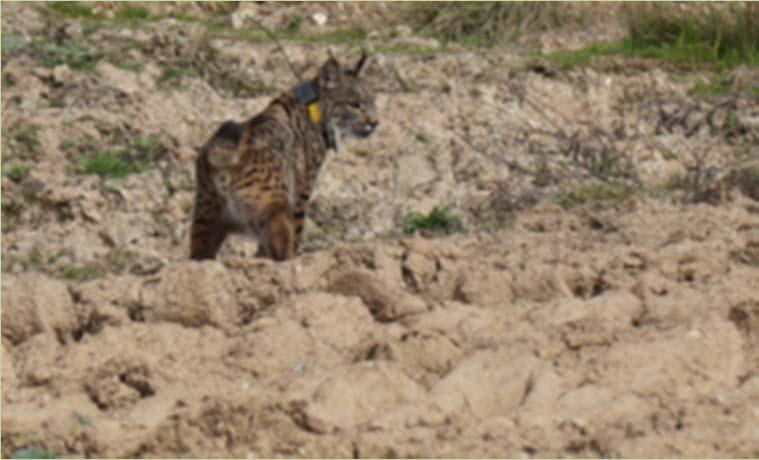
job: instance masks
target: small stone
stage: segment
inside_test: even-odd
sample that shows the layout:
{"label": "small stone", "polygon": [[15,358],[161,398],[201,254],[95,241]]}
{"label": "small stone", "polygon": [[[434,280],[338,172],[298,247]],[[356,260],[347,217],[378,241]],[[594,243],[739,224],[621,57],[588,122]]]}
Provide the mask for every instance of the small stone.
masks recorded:
{"label": "small stone", "polygon": [[326,14],[321,12],[317,12],[312,15],[311,18],[318,26],[323,26],[327,23],[328,18]]}

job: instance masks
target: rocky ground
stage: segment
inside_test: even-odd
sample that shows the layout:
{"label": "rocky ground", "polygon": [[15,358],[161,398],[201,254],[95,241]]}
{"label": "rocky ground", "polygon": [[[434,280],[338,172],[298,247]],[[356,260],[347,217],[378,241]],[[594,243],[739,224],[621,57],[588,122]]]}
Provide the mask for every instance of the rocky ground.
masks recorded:
{"label": "rocky ground", "polygon": [[[412,33],[390,5],[152,4],[145,10],[105,2],[66,11],[35,3],[2,4],[2,455],[34,452],[83,457],[758,457],[759,448],[759,100],[741,89],[757,81],[757,70],[740,66],[727,73],[734,92],[719,98],[701,98],[692,89],[709,83],[709,73],[676,71],[649,60],[609,57],[568,69],[523,49],[450,47]],[[365,72],[376,89],[381,123],[371,139],[348,141],[341,152],[328,157],[315,194],[303,254],[286,264],[255,259],[256,240],[231,237],[216,262],[187,261],[195,149],[226,119],[244,120],[263,108],[271,97],[297,83],[276,45],[250,23],[251,16],[278,31],[298,30],[300,35],[282,43],[298,71],[311,76],[331,48],[340,60],[356,59],[360,45],[373,54]],[[452,224],[452,235],[426,230],[407,236],[410,212],[425,215],[437,207]],[[580,46],[592,32],[543,33],[533,41],[545,49]],[[620,34],[605,21],[595,36]]]}

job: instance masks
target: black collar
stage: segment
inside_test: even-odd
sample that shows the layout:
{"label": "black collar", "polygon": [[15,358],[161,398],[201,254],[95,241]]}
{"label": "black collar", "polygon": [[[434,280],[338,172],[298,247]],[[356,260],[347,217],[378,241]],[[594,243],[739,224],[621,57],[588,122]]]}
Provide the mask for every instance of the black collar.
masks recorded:
{"label": "black collar", "polygon": [[310,81],[306,81],[296,86],[293,90],[293,94],[295,98],[306,106],[312,123],[321,127],[322,133],[328,148],[333,148],[337,153],[338,149],[335,131],[330,121],[323,118],[320,103],[319,105],[318,88]]}

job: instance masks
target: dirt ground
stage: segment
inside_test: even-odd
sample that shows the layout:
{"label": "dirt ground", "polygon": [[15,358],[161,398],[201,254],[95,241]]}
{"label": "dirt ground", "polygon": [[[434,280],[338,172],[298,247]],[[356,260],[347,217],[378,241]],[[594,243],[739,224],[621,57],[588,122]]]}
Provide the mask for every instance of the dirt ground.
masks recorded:
{"label": "dirt ground", "polygon": [[[381,4],[277,5],[258,2],[235,6],[150,4],[151,20],[118,20],[118,4],[94,4],[97,21],[54,12],[44,3],[2,3],[2,456],[32,450],[73,457],[759,457],[759,179],[741,165],[759,162],[759,102],[738,96],[723,104],[694,97],[688,90],[705,75],[670,71],[646,60],[607,58],[569,71],[516,49],[448,47],[391,22],[394,6]],[[188,261],[195,151],[222,121],[247,119],[296,82],[272,41],[243,39],[251,16],[280,31],[298,13],[305,36],[361,25],[369,32],[366,41],[335,43],[303,39],[283,42],[291,61],[306,75],[312,75],[331,49],[341,60],[355,59],[362,44],[372,53],[365,73],[376,88],[380,124],[371,139],[348,141],[339,154],[330,153],[319,180],[302,255],[284,264],[255,258],[256,240],[233,236],[215,262]],[[404,215],[444,207],[463,224],[464,233],[403,235]],[[102,178],[88,173],[87,158],[118,151],[135,168],[123,178]],[[583,44],[593,30],[540,35],[534,42],[548,48]],[[757,69],[732,69],[733,85],[758,81]],[[619,34],[606,22],[598,25],[599,34]],[[327,23],[319,27],[313,14],[323,12]],[[210,26],[189,16],[223,22]]]}

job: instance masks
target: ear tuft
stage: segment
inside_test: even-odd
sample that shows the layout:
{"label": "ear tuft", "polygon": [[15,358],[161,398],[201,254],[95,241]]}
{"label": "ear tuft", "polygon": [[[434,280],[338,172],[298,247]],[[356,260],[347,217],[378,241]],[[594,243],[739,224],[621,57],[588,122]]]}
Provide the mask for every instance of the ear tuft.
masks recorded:
{"label": "ear tuft", "polygon": [[357,77],[359,74],[366,61],[367,57],[366,51],[363,47],[361,50],[361,55],[355,67],[349,72],[353,75]]}
{"label": "ear tuft", "polygon": [[329,58],[322,67],[319,72],[318,79],[321,86],[328,89],[333,89],[337,87],[342,77],[340,65],[339,63],[330,50],[328,50]]}

